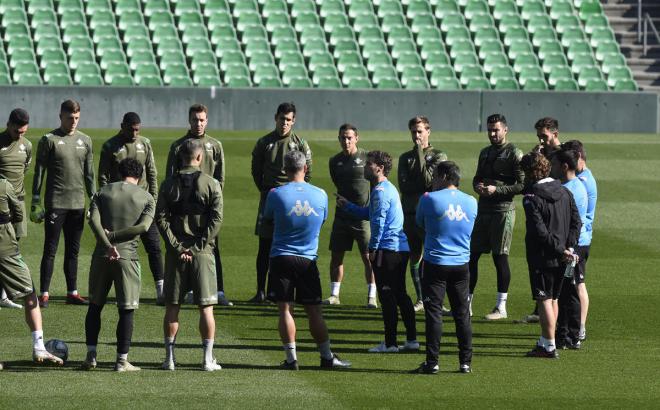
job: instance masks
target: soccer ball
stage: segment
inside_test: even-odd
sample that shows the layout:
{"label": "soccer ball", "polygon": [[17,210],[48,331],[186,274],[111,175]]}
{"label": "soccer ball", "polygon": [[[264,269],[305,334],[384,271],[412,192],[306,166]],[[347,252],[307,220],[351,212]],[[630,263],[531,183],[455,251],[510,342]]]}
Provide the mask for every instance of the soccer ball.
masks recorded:
{"label": "soccer ball", "polygon": [[68,358],[69,350],[68,346],[63,340],[57,339],[50,339],[45,343],[45,347],[48,352],[61,359],[66,362]]}

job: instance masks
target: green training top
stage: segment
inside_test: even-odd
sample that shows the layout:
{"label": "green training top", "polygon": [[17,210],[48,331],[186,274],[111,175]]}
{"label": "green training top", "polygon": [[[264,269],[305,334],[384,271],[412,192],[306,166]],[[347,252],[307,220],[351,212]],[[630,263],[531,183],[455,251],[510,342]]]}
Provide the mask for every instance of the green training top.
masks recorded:
{"label": "green training top", "polygon": [[135,140],[126,138],[121,134],[117,134],[104,143],[101,150],[98,174],[98,183],[100,188],[110,183],[121,181],[122,179],[119,173],[119,163],[126,158],[134,158],[144,166],[144,172],[138,183],[140,187],[147,191],[156,199],[158,190],[157,172],[152,147],[149,139],[139,135]]}
{"label": "green training top", "polygon": [[[161,186],[156,207],[156,219],[159,230],[165,241],[168,250],[180,253],[189,249],[193,254],[200,253],[212,253],[223,218],[223,197],[219,181],[201,172],[199,167],[185,166],[175,175],[166,179]],[[188,189],[186,183],[191,183]]]}
{"label": "green training top", "polygon": [[255,184],[260,191],[265,192],[272,188],[286,184],[288,180],[287,176],[284,170],[284,156],[290,151],[297,150],[302,152],[306,155],[307,171],[304,181],[309,182],[311,178],[312,162],[312,153],[307,142],[303,139],[292,132],[288,136],[282,137],[275,131],[272,132],[261,138],[257,142],[252,152],[252,156],[251,173]]}
{"label": "green training top", "polygon": [[19,254],[18,242],[16,238],[14,229],[12,224],[20,223],[24,217],[21,204],[15,193],[11,183],[5,179],[0,179],[0,217],[2,220],[0,223],[0,257],[14,256]]}
{"label": "green training top", "polygon": [[[204,146],[203,159],[200,168],[203,173],[212,177],[219,181],[222,190],[224,188],[225,176],[225,164],[223,148],[220,142],[206,134],[200,138]],[[181,159],[179,157],[179,153],[182,143],[190,138],[199,138],[187,134],[171,144],[167,160],[166,171],[166,179],[176,174],[183,166]]]}
{"label": "green training top", "polygon": [[17,140],[12,139],[6,131],[0,134],[0,178],[5,178],[11,183],[16,194],[20,198],[24,197],[25,193],[24,181],[24,177],[32,158],[32,145],[30,141],[23,137],[21,137]]}
{"label": "green training top", "polygon": [[[93,197],[90,206],[89,224],[97,239],[97,243],[94,252],[94,256],[106,256],[108,248],[115,245],[121,258],[134,260],[138,260],[137,246],[139,235],[146,232],[153,221],[155,212],[155,202],[154,197],[137,185],[121,181],[103,186]],[[110,231],[107,235],[105,230]]]}
{"label": "green training top", "polygon": [[478,205],[479,210],[505,211],[516,208],[512,198],[517,194],[521,193],[524,186],[524,173],[520,165],[523,154],[521,150],[517,148],[511,143],[507,143],[500,145],[490,145],[481,150],[478,161],[477,170],[472,182],[474,187],[480,182],[486,185],[492,185],[496,186],[496,191],[494,195],[487,197],[483,196],[479,196]]}
{"label": "green training top", "polygon": [[58,128],[43,136],[39,142],[37,149],[35,172],[32,193],[34,198],[40,198],[40,194],[44,176],[46,173],[45,204],[46,209],[85,209],[85,190],[90,199],[96,190],[94,177],[92,143],[91,138],[76,129],[72,135],[66,135]]}
{"label": "green training top", "polygon": [[440,162],[447,160],[447,155],[442,151],[434,148],[430,145],[423,150],[420,145],[416,144],[412,150],[404,153],[399,157],[398,170],[398,186],[401,193],[401,199],[403,212],[407,214],[414,214],[420,197],[426,192],[431,191],[432,187],[433,168]]}
{"label": "green training top", "polygon": [[[370,194],[370,183],[364,176],[364,169],[366,161],[367,151],[359,147],[354,155],[346,155],[343,151],[330,158],[329,163],[329,171],[332,180],[337,189],[337,193],[360,207],[364,207],[368,206]],[[357,218],[340,207],[336,207],[336,218],[355,219]]]}

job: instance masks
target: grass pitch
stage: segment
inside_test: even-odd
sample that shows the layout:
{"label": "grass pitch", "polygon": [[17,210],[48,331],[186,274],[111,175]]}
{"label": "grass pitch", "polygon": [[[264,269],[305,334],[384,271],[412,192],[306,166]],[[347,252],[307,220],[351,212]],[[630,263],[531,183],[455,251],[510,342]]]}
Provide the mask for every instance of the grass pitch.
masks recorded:
{"label": "grass pitch", "polygon": [[[236,306],[215,309],[217,324],[216,355],[224,370],[209,374],[199,371],[201,352],[195,307],[185,306],[181,313],[181,326],[177,341],[177,372],[157,371],[164,354],[162,343],[163,308],[155,306],[153,281],[142,248],[143,298],[136,319],[130,360],[144,369],[136,374],[117,374],[111,371],[115,355],[116,306],[105,307],[99,346],[100,369],[89,373],[76,370],[85,355],[84,328],[85,307],[65,306],[61,243],[52,284],[50,308],[43,310],[45,338],[61,338],[69,344],[71,358],[63,369],[40,368],[30,363],[30,338],[20,310],[0,310],[0,357],[8,368],[0,374],[0,408],[46,407],[51,408],[212,408],[316,408],[543,407],[583,407],[587,408],[656,407],[660,394],[657,377],[660,373],[658,281],[656,272],[660,259],[658,244],[660,203],[660,141],[657,135],[561,135],[562,139],[580,138],[588,150],[588,163],[598,181],[599,197],[587,283],[591,300],[587,339],[581,351],[562,351],[560,360],[530,359],[523,356],[539,335],[539,326],[512,323],[532,309],[524,251],[524,214],[518,198],[518,212],[511,257],[512,279],[508,306],[509,320],[492,323],[480,319],[495,303],[495,272],[489,257],[482,258],[480,277],[475,296],[473,326],[474,342],[473,375],[459,375],[453,321],[447,318],[441,348],[441,374],[433,376],[407,374],[424,359],[423,351],[416,354],[376,355],[366,350],[383,339],[380,311],[365,310],[366,290],[357,253],[346,254],[346,277],[341,292],[342,305],[324,309],[334,350],[353,363],[351,371],[325,372],[318,370],[319,359],[302,311],[297,318],[300,373],[276,370],[283,356],[277,332],[277,314],[275,306],[254,306],[243,303],[254,294],[257,239],[252,234],[259,196],[250,176],[250,154],[256,139],[267,132],[218,131],[209,133],[222,141],[226,157],[225,218],[221,234],[226,293]],[[461,166],[464,175],[462,188],[469,192],[479,150],[489,142],[484,134],[433,132],[431,141]],[[334,190],[327,171],[328,158],[340,150],[335,131],[298,131],[310,142],[314,160],[312,182],[331,194]],[[395,157],[412,146],[406,132],[363,132],[360,145],[367,149],[386,149]],[[29,223],[29,236],[20,243],[22,252],[38,288],[43,226]],[[169,146],[184,130],[144,130],[143,134],[152,139],[161,181]],[[79,290],[86,296],[89,264],[94,242],[90,231],[86,226],[79,261]],[[331,213],[321,233],[319,267],[327,297]],[[93,137],[97,163],[101,145],[115,130],[82,130]],[[526,152],[537,142],[533,133],[510,135],[510,139]],[[28,136],[35,146],[44,130],[30,130]],[[424,315],[417,315],[419,338],[423,343]],[[26,185],[31,188],[32,168]],[[409,281],[408,293],[415,294]]]}

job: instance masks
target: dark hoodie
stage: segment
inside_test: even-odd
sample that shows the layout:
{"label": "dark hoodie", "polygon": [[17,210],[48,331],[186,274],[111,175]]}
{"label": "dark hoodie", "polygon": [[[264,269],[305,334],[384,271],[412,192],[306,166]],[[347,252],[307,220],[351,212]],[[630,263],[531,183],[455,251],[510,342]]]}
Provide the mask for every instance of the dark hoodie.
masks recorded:
{"label": "dark hoodie", "polygon": [[548,178],[525,188],[523,200],[523,205],[526,216],[526,235],[525,239],[527,260],[530,269],[538,269],[563,266],[563,253],[567,248],[577,246],[581,224],[579,213],[572,194],[557,180],[552,180]]}

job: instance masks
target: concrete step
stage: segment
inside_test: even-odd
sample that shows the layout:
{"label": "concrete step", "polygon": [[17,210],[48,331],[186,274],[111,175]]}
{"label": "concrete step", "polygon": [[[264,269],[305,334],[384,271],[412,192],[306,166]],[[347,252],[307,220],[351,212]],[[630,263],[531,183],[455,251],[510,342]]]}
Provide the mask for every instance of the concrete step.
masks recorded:
{"label": "concrete step", "polygon": [[[627,17],[610,17],[609,20],[611,26],[615,33],[622,32],[636,32],[638,23],[637,18]],[[660,17],[656,17],[651,19],[655,25],[656,29],[660,32]],[[648,31],[652,31],[650,27]]]}
{"label": "concrete step", "polygon": [[630,69],[634,72],[639,72],[656,73],[660,74],[660,60],[656,59],[648,58],[630,58],[632,59],[627,59],[627,63]]}
{"label": "concrete step", "polygon": [[638,85],[642,91],[653,92],[660,94],[660,86],[651,86],[649,85],[642,87],[638,84]]}
{"label": "concrete step", "polygon": [[640,44],[632,45],[621,45],[620,49],[623,54],[627,59],[634,58],[641,58],[660,59],[660,46],[657,45],[649,47],[645,56],[643,53],[643,46]]}
{"label": "concrete step", "polygon": [[[614,33],[618,43],[622,46],[630,45],[643,44],[640,42],[638,42],[637,35],[637,32],[624,32]],[[656,45],[660,44],[655,36],[650,32],[647,38],[647,45]]]}
{"label": "concrete step", "polygon": [[[604,13],[610,18],[622,17],[633,18],[637,19],[637,4],[620,4],[604,4],[603,7]],[[660,17],[660,4],[643,4],[642,9],[642,13],[648,13],[652,17]]]}

